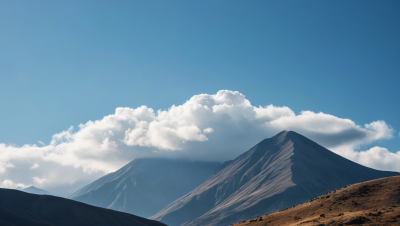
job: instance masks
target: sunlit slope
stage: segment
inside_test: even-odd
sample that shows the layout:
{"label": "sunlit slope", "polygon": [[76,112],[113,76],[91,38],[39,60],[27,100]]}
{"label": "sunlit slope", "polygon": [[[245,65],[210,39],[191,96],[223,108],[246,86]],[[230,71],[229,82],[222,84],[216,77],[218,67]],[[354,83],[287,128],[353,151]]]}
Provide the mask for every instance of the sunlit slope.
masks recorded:
{"label": "sunlit slope", "polygon": [[346,186],[345,188],[334,190],[324,195],[305,203],[292,208],[240,222],[238,225],[260,226],[269,225],[267,226],[296,225],[308,226],[319,225],[324,225],[335,226],[352,224],[373,225],[400,225],[400,176],[394,176]]}

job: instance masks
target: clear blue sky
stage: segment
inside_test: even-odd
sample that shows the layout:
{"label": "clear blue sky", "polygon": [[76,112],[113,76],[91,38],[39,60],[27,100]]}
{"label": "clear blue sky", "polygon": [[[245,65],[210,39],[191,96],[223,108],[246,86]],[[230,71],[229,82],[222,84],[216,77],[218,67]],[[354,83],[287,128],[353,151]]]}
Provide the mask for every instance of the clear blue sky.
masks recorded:
{"label": "clear blue sky", "polygon": [[86,1],[14,0],[0,2],[0,143],[31,144],[40,141],[48,143],[52,135],[73,126],[103,117],[114,112],[116,107],[136,107],[146,105],[154,109],[168,108],[173,104],[181,104],[194,95],[202,93],[213,94],[222,89],[236,90],[246,95],[253,105],[286,105],[298,113],[302,110],[320,111],[343,118],[349,118],[361,125],[377,120],[384,120],[396,130],[396,137],[380,145],[392,151],[400,151],[400,103],[400,1],[231,1]]}

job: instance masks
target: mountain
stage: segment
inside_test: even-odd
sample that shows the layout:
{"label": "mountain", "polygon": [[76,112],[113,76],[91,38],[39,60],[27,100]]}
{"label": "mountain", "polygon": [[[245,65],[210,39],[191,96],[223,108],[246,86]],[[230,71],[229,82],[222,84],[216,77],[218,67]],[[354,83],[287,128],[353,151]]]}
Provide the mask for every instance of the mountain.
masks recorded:
{"label": "mountain", "polygon": [[97,206],[125,212],[144,217],[149,217],[155,214],[175,200],[183,196],[197,187],[213,175],[215,171],[220,165],[219,163],[192,162],[176,160],[161,159],[136,159],[117,171],[104,176],[74,193],[70,198],[74,200]]}
{"label": "mountain", "polygon": [[332,152],[303,136],[294,132],[283,131],[275,136],[262,141],[248,151],[238,157],[197,188],[183,197],[175,201],[150,218],[174,226],[183,224],[187,226],[202,225],[227,225],[299,204],[330,191],[347,185],[384,177],[399,175],[399,173],[375,170],[355,163]]}
{"label": "mountain", "polygon": [[47,195],[41,195],[31,194],[12,189],[0,189],[0,225],[19,226],[31,225],[38,226],[68,226],[72,225],[77,226],[114,225],[112,226],[166,226],[159,222],[150,220],[129,214],[112,210],[96,207],[75,201],[63,198]]}
{"label": "mountain", "polygon": [[28,193],[37,194],[42,195],[40,194],[46,195],[50,195],[50,193],[48,191],[34,187],[35,186],[31,186],[24,189],[21,189],[21,191],[28,192]]}
{"label": "mountain", "polygon": [[332,191],[326,194],[301,205],[281,211],[259,217],[238,223],[237,225],[255,226],[270,225],[302,225],[306,226],[313,225],[325,225],[334,226],[352,224],[375,225],[400,225],[400,176],[394,176],[351,185],[341,189]]}

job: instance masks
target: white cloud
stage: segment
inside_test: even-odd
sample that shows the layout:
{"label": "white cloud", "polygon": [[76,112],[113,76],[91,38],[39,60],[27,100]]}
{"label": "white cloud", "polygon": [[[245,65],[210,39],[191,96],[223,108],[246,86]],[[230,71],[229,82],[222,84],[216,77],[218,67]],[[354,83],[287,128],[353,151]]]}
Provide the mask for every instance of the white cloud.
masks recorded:
{"label": "white cloud", "polygon": [[214,131],[212,128],[207,128],[203,130],[203,133],[208,134],[206,133],[210,133]]}
{"label": "white cloud", "polygon": [[35,163],[30,169],[35,169],[39,167],[39,164]]}
{"label": "white cloud", "polygon": [[[369,158],[365,161],[355,155],[350,155],[354,149],[360,145],[391,138],[394,132],[392,128],[383,121],[376,121],[363,125],[358,125],[349,119],[344,119],[320,112],[304,111],[297,115],[287,106],[280,107],[272,105],[264,106],[252,106],[242,93],[225,90],[221,90],[215,95],[202,94],[194,96],[185,103],[177,106],[173,105],[169,109],[156,111],[146,106],[135,108],[117,108],[114,114],[109,115],[100,120],[92,121],[80,125],[76,132],[73,127],[52,136],[50,144],[39,147],[35,144],[19,147],[0,143],[0,180],[11,178],[25,184],[38,184],[49,187],[72,185],[81,181],[89,182],[103,174],[116,170],[134,158],[143,157],[180,157],[198,160],[206,160],[221,161],[233,159],[263,139],[270,137],[283,130],[293,130],[346,157],[379,169],[392,169],[383,164],[374,163],[386,158]],[[6,168],[10,162],[18,167],[12,168]],[[32,168],[36,168],[35,172],[27,172]],[[382,155],[390,155],[388,151]],[[37,163],[40,168],[34,167]]]}
{"label": "white cloud", "polygon": [[16,183],[11,180],[7,179],[4,179],[6,180],[2,180],[4,181],[0,183],[0,187],[5,188],[14,189],[18,187],[24,188],[28,187],[24,184],[20,183]]}
{"label": "white cloud", "polygon": [[7,168],[15,168],[15,167],[12,163],[8,163],[4,166]]}
{"label": "white cloud", "polygon": [[2,161],[4,162],[1,162],[0,167],[0,173],[4,173],[4,172],[8,167],[8,169],[15,168],[15,167],[16,166],[11,163],[6,161]]}
{"label": "white cloud", "polygon": [[362,151],[358,152],[352,150],[348,150],[340,153],[345,157],[366,166],[377,169],[383,169],[393,171],[400,171],[399,166],[400,168],[400,150],[396,153],[389,152],[386,148],[375,146],[366,151]]}
{"label": "white cloud", "polygon": [[45,143],[41,141],[38,141],[39,144],[44,145],[45,145]]}
{"label": "white cloud", "polygon": [[40,186],[44,184],[47,180],[46,178],[33,177],[33,179],[34,183]]}

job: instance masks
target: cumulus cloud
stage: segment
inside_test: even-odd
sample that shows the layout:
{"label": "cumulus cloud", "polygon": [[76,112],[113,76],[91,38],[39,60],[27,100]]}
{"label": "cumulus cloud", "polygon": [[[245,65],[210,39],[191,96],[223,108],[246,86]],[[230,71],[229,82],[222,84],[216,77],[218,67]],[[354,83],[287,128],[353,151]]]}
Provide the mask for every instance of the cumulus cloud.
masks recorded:
{"label": "cumulus cloud", "polygon": [[13,164],[9,163],[8,163],[4,166],[7,168],[15,168],[15,166]]}
{"label": "cumulus cloud", "polygon": [[39,167],[39,164],[35,163],[30,169],[35,169]]}
{"label": "cumulus cloud", "polygon": [[375,146],[366,151],[362,151],[358,152],[351,150],[345,151],[347,152],[342,152],[342,155],[347,158],[366,166],[377,169],[383,169],[393,171],[399,171],[400,163],[400,150],[396,153],[389,152],[386,148]]}
{"label": "cumulus cloud", "polygon": [[[392,169],[395,163],[389,168],[384,164],[376,163],[387,157],[378,158],[377,151],[367,150],[365,156],[353,154],[355,148],[361,145],[392,137],[394,133],[393,129],[383,121],[376,121],[363,125],[358,125],[350,119],[345,119],[321,112],[303,111],[296,115],[289,107],[269,105],[265,106],[253,106],[241,93],[226,90],[222,90],[213,95],[205,94],[195,95],[183,104],[177,106],[173,105],[169,109],[156,111],[146,106],[135,108],[120,107],[116,109],[114,114],[109,115],[100,120],[90,121],[80,125],[76,131],[73,127],[52,136],[50,144],[41,146],[33,145],[16,146],[0,144],[0,180],[14,176],[26,184],[39,184],[46,187],[59,185],[65,186],[75,184],[81,181],[89,182],[99,176],[116,170],[134,158],[143,157],[158,157],[181,158],[211,161],[223,161],[235,158],[263,139],[270,137],[283,130],[293,130],[348,158],[369,166],[380,169]],[[382,151],[380,155],[387,156],[391,153]],[[7,168],[7,164],[15,165],[15,168]],[[20,171],[26,172],[22,178]]]}
{"label": "cumulus cloud", "polygon": [[15,164],[14,166],[12,163],[5,161],[3,161],[1,165],[0,163],[0,173],[2,173],[8,168],[15,168]]}
{"label": "cumulus cloud", "polygon": [[210,133],[214,131],[212,128],[207,128],[203,130],[203,133],[208,134],[206,133]]}
{"label": "cumulus cloud", "polygon": [[22,188],[26,188],[27,186],[24,184],[20,183],[16,183],[11,180],[7,179],[3,180],[0,184],[0,187],[5,188],[14,189],[18,187]]}
{"label": "cumulus cloud", "polygon": [[46,178],[33,177],[33,179],[34,183],[40,185],[40,186],[44,184],[47,180]]}

